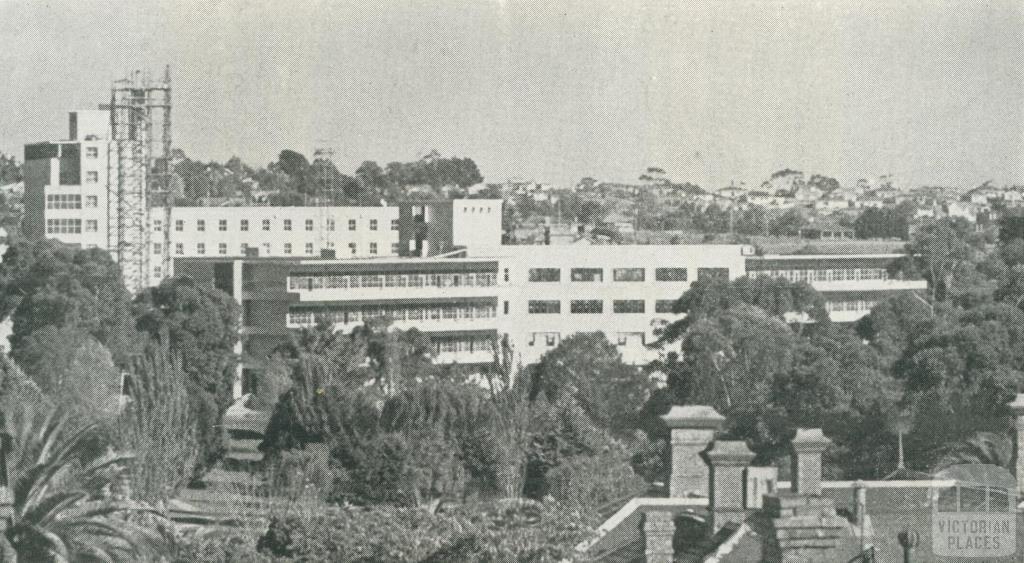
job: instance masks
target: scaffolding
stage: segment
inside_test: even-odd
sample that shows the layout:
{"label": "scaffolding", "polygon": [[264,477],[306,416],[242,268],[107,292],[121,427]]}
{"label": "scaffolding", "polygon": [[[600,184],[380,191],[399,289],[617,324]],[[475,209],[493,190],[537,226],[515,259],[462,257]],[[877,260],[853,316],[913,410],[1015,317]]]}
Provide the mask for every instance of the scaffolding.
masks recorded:
{"label": "scaffolding", "polygon": [[[329,235],[328,221],[333,220],[330,207],[337,204],[339,186],[336,180],[336,168],[333,161],[335,152],[332,146],[328,145],[326,141],[318,141],[318,145],[314,149],[313,160],[311,165],[315,167],[314,173],[315,199],[318,208],[316,229],[317,233],[317,248],[322,249],[333,250],[336,257],[342,249],[335,249]],[[339,225],[334,225],[334,229],[338,229]]]}
{"label": "scaffolding", "polygon": [[121,267],[126,287],[135,294],[148,286],[154,273],[152,269],[151,212],[162,218],[162,252],[160,256],[162,273],[170,274],[171,265],[169,218],[174,197],[172,188],[173,166],[171,151],[171,89],[170,72],[167,66],[162,80],[155,80],[138,70],[112,84],[110,105],[111,141],[109,145],[107,247]]}

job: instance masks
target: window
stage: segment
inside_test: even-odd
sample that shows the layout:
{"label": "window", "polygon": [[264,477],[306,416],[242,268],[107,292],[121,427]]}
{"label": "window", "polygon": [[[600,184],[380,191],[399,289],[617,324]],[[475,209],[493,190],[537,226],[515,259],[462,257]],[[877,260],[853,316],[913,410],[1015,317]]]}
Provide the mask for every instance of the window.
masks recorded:
{"label": "window", "polygon": [[286,231],[291,231],[292,229],[292,223],[291,219],[285,219],[283,222],[283,229]]}
{"label": "window", "polygon": [[508,315],[510,311],[510,305],[509,301],[504,301],[503,304],[503,314]]}
{"label": "window", "polygon": [[228,230],[227,229],[227,220],[223,219],[222,219],[218,221],[218,230],[223,232]]}
{"label": "window", "polygon": [[378,244],[375,242],[371,242],[369,245],[369,253],[375,255],[378,253]]}
{"label": "window", "polygon": [[263,248],[263,252],[265,256],[269,256],[271,253],[271,245],[268,241],[268,243],[263,243],[262,248]]}
{"label": "window", "polygon": [[613,280],[617,282],[643,282],[645,279],[645,272],[644,268],[617,268],[613,270]]}
{"label": "window", "polygon": [[657,268],[655,271],[655,278],[658,281],[673,282],[683,282],[688,281],[687,268]]}
{"label": "window", "polygon": [[369,222],[369,229],[372,231],[376,231],[378,228],[378,220],[372,218]]}
{"label": "window", "polygon": [[353,242],[348,245],[352,255],[356,255],[357,253],[357,247],[356,243]]}
{"label": "window", "polygon": [[400,221],[397,219],[392,219],[391,222],[391,230],[394,231],[398,231],[400,228]]}
{"label": "window", "polygon": [[603,312],[603,302],[600,300],[572,300],[570,304],[570,311],[574,314],[599,314]]}
{"label": "window", "polygon": [[268,219],[264,219],[262,222],[262,230],[265,231],[270,231],[271,229],[271,221]]}
{"label": "window", "polygon": [[284,243],[283,248],[284,254],[288,255],[292,254],[292,244],[290,243]]}
{"label": "window", "polygon": [[82,209],[81,196],[76,194],[50,194],[46,196],[46,205],[47,209]]}
{"label": "window", "polygon": [[226,255],[227,253],[227,244],[222,242],[218,244],[218,254],[222,255]]}
{"label": "window", "polygon": [[153,254],[154,254],[158,255],[162,253],[162,245],[159,243],[154,243],[153,246]]}
{"label": "window", "polygon": [[314,229],[314,221],[311,219],[306,219],[305,222],[305,230],[308,231],[313,231]]}
{"label": "window", "polygon": [[556,268],[531,268],[529,271],[529,282],[560,282],[560,269]]}
{"label": "window", "polygon": [[571,280],[574,282],[603,282],[603,270],[599,268],[573,268],[571,271]]}
{"label": "window", "polygon": [[197,254],[201,255],[205,254],[205,244],[203,243],[197,243],[196,250]]}
{"label": "window", "polygon": [[184,221],[179,219],[175,221],[175,230],[178,232],[182,232],[184,229]]}
{"label": "window", "polygon": [[656,300],[655,305],[655,313],[673,313],[673,308],[676,301],[674,300]]}
{"label": "window", "polygon": [[240,246],[240,254],[244,256],[248,256],[249,247],[247,243],[242,243]]}
{"label": "window", "polygon": [[182,243],[176,243],[175,246],[175,253],[178,255],[183,255],[184,253],[184,244]]}
{"label": "window", "polygon": [[93,233],[98,232],[98,220],[85,220],[85,232],[91,232]]}
{"label": "window", "polygon": [[199,219],[201,220],[197,220],[197,231],[200,232],[205,232],[205,220]]}
{"label": "window", "polygon": [[313,243],[306,243],[305,246],[305,254],[309,255],[313,254],[314,249],[313,247]]}
{"label": "window", "polygon": [[399,254],[400,248],[400,247],[399,243],[392,243],[391,248],[391,253],[395,255]]}
{"label": "window", "polygon": [[86,158],[93,159],[98,158],[99,151],[97,147],[86,147],[85,152]]}
{"label": "window", "polygon": [[86,171],[86,183],[90,184],[97,183],[99,179],[98,176],[98,171]]}
{"label": "window", "polygon": [[613,300],[613,309],[614,313],[645,313],[645,300]]}
{"label": "window", "polygon": [[[98,208],[98,196],[92,196],[86,196],[85,203],[86,208]],[[155,223],[160,224],[160,222],[158,221]]]}
{"label": "window", "polygon": [[47,234],[77,234],[81,233],[81,219],[47,219],[46,226],[46,230]]}
{"label": "window", "polygon": [[531,314],[560,314],[560,301],[556,300],[530,300],[528,303],[528,312]]}
{"label": "window", "polygon": [[161,266],[155,266],[154,269],[154,277],[157,278],[161,278],[162,276],[162,270]]}
{"label": "window", "polygon": [[163,230],[163,225],[161,220],[158,219],[153,221],[153,228],[154,232],[162,232]]}
{"label": "window", "polygon": [[355,231],[357,227],[357,221],[354,219],[349,219],[348,222],[348,229],[351,231]]}
{"label": "window", "polygon": [[711,280],[715,279],[720,280],[728,280],[729,276],[729,268],[698,268],[697,280]]}
{"label": "window", "polygon": [[240,222],[240,231],[241,231],[245,232],[249,230],[249,223],[247,219],[241,219]]}
{"label": "window", "polygon": [[330,218],[326,220],[326,226],[328,231],[334,231],[335,229],[335,220]]}

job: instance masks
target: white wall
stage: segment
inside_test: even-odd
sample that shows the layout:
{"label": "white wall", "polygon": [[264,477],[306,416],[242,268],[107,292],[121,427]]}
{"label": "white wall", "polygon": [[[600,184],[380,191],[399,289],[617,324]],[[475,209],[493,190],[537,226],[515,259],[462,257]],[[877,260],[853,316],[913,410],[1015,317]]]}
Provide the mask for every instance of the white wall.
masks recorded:
{"label": "white wall", "polygon": [[[158,229],[169,229],[170,249],[159,248],[160,253],[170,251],[173,257],[218,256],[242,257],[242,244],[259,249],[259,257],[320,257],[322,249],[334,249],[338,259],[397,256],[398,232],[391,223],[398,220],[398,207],[176,207],[171,210],[170,220],[152,226],[154,244],[163,239]],[[242,220],[248,221],[248,231],[242,231]],[[220,220],[227,221],[226,230],[220,230]],[[203,232],[198,230],[200,219],[205,223]],[[312,221],[312,230],[305,229],[307,220]],[[291,230],[285,230],[285,223],[291,220]],[[269,230],[264,230],[263,221],[269,221]],[[177,221],[182,221],[182,230],[177,230]],[[355,221],[355,230],[350,230],[350,221]],[[311,246],[312,252],[307,252],[307,244]],[[205,245],[201,254],[199,244]],[[220,244],[225,244],[222,255]],[[355,243],[355,252],[349,247]]]}
{"label": "white wall", "polygon": [[[677,300],[698,277],[698,268],[728,268],[730,280],[745,275],[745,262],[741,245],[666,245],[524,246],[504,246],[502,250],[508,257],[502,267],[508,269],[509,282],[499,310],[502,314],[505,300],[510,305],[503,324],[524,363],[531,363],[555,346],[547,346],[546,334],[557,334],[555,345],[563,338],[578,332],[602,331],[613,344],[619,345],[620,335],[626,339],[626,344],[619,346],[624,358],[629,363],[645,363],[657,357],[658,352],[644,346],[655,341],[655,329],[676,317],[672,314],[655,312],[656,300]],[[656,281],[656,269],[661,267],[684,268],[688,269],[687,282]],[[529,314],[529,300],[559,300],[561,309],[559,314]],[[529,282],[530,268],[560,268],[560,282]],[[570,281],[572,268],[602,268],[603,282]],[[598,314],[571,313],[572,300],[601,300],[603,311]],[[614,281],[615,268],[644,268],[643,282]],[[644,313],[614,313],[614,300],[644,300]]]}

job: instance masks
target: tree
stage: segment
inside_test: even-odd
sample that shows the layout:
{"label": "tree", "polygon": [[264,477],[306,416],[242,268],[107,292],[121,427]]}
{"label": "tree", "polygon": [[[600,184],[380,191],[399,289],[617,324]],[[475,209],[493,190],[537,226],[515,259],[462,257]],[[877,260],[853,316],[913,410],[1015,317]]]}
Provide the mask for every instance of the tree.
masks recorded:
{"label": "tree", "polygon": [[946,218],[923,225],[906,246],[906,255],[896,266],[896,271],[908,277],[922,277],[929,281],[932,302],[969,297],[976,292],[983,279],[976,268],[983,255],[985,240],[973,231],[973,226],[962,218]]}
{"label": "tree", "polygon": [[94,420],[110,419],[116,415],[121,391],[121,372],[115,365],[109,351],[92,336],[73,326],[58,327],[51,325],[37,330],[26,339],[21,362],[36,384],[56,402],[75,414]]}
{"label": "tree", "polygon": [[20,426],[5,425],[14,447],[5,458],[11,463],[13,512],[4,536],[22,561],[37,560],[42,556],[58,561],[99,560],[158,560],[167,550],[166,540],[160,528],[160,521],[147,506],[128,502],[119,483],[131,456],[115,453],[95,456],[92,445],[101,429],[94,423],[77,428],[69,426],[67,417],[53,411],[43,418],[29,419],[27,424]]}
{"label": "tree", "polygon": [[952,311],[933,326],[930,331],[914,337],[893,369],[894,375],[903,382],[907,395],[904,400],[916,415],[915,431],[911,436],[910,449],[919,464],[929,468],[946,444],[962,441],[979,431],[995,431],[1002,428],[1009,413],[1005,405],[1014,395],[1024,379],[1024,312],[1010,304],[990,303],[970,309]]}
{"label": "tree", "polygon": [[661,330],[660,341],[670,341],[679,339],[690,326],[700,320],[710,318],[724,311],[742,304],[752,305],[783,322],[795,317],[798,321],[810,320],[824,324],[830,322],[823,297],[806,282],[794,282],[778,277],[762,277],[754,278],[744,277],[734,280],[712,278],[695,281],[673,306],[673,313],[686,315],[686,317],[670,324]]}
{"label": "tree", "polygon": [[619,352],[602,332],[577,333],[561,341],[557,347],[544,354],[531,372],[530,397],[535,400],[541,392],[551,401],[557,401],[561,394],[566,394],[574,398],[594,424],[621,436],[628,436],[636,428],[636,416],[653,387],[647,377],[634,367],[624,363]]}
{"label": "tree", "polygon": [[799,210],[795,209],[789,209],[769,222],[769,234],[776,236],[798,236],[800,231],[809,223]]}
{"label": "tree", "polygon": [[21,182],[23,178],[22,167],[17,162],[14,156],[5,154],[0,151],[0,186]]}
{"label": "tree", "polygon": [[826,194],[830,193],[841,188],[839,182],[834,178],[817,174],[813,174],[807,182],[807,186],[819,189]]}
{"label": "tree", "polygon": [[187,376],[187,387],[192,401],[202,448],[201,461],[205,464],[214,463],[223,452],[224,447],[220,425],[224,413],[231,404],[233,386],[238,359],[234,349],[238,339],[238,328],[241,312],[233,298],[210,285],[201,284],[188,277],[166,278],[158,287],[146,289],[135,300],[135,313],[138,329],[156,340],[165,339],[171,353],[182,358],[182,368]]}
{"label": "tree", "polygon": [[129,469],[133,488],[142,499],[152,503],[164,502],[172,498],[193,477],[200,452],[188,388],[181,359],[174,357],[167,344],[167,338],[147,343],[145,354],[137,359],[128,378],[127,394],[131,399],[122,411],[115,429],[115,440],[119,447],[134,454],[135,458]]}
{"label": "tree", "polygon": [[855,235],[859,238],[897,238],[905,240],[909,237],[909,227],[915,211],[914,202],[904,202],[893,208],[869,208],[864,210],[854,222]]}
{"label": "tree", "polygon": [[131,314],[130,296],[124,286],[119,269],[106,252],[98,249],[83,249],[47,239],[36,241],[21,241],[9,248],[0,266],[0,317],[12,319],[11,354],[20,363],[34,363],[34,359],[28,357],[28,339],[33,333],[48,326],[57,329],[72,327],[80,333],[90,335],[109,349],[117,366],[127,366],[138,348],[138,339]]}

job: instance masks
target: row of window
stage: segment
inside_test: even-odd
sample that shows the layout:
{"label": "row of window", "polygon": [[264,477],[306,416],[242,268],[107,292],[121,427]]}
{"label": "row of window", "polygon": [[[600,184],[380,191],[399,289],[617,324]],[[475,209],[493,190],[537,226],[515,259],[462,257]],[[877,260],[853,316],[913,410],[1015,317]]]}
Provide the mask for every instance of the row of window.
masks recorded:
{"label": "row of window", "polygon": [[[557,346],[560,339],[560,333],[556,332],[534,332],[529,335],[526,343],[530,346],[542,345],[548,347],[552,347]],[[646,335],[641,332],[620,332],[616,334],[616,344],[619,346],[625,346],[632,342],[642,345],[646,345]]]}
{"label": "row of window", "polygon": [[[646,278],[646,269],[641,267],[633,267],[629,268],[612,268],[612,279],[616,282],[644,282]],[[570,280],[574,282],[604,282],[604,268],[570,268]],[[655,268],[655,280],[667,282],[688,282],[688,268],[670,267],[664,268]],[[561,282],[561,268],[530,268],[528,278],[530,282]],[[698,268],[698,280],[714,277],[728,279],[729,272],[728,268]]]}
{"label": "row of window", "polygon": [[[46,197],[46,205],[47,209],[79,209],[83,208],[83,199],[81,195],[77,194],[48,194]],[[98,208],[98,196],[92,195],[87,195],[84,199],[84,208]]]}
{"label": "row of window", "polygon": [[334,324],[352,324],[377,319],[389,319],[393,321],[469,320],[495,318],[497,313],[495,305],[445,305],[415,306],[397,305],[395,306],[370,306],[358,308],[323,311],[289,311],[287,319],[288,325],[311,326],[319,322],[326,322]]}
{"label": "row of window", "polygon": [[[528,314],[561,314],[562,310],[561,301],[555,300],[528,300]],[[598,314],[603,313],[604,307],[602,300],[571,300],[569,309],[572,314]],[[612,300],[612,312],[619,314],[625,314],[646,313],[646,308],[645,300]],[[655,313],[671,313],[676,300],[655,300]]]}
{"label": "row of window", "polygon": [[497,285],[497,274],[490,272],[471,272],[469,273],[412,274],[315,275],[303,276],[290,276],[288,280],[288,290],[337,289],[368,287],[372,288],[413,287],[491,287]]}
{"label": "row of window", "polygon": [[[244,256],[249,254],[250,249],[258,249],[265,256],[272,255],[273,247],[272,243],[263,243],[259,246],[242,243],[240,247],[240,254]],[[315,243],[309,242],[303,245],[304,254],[311,256],[315,254]],[[285,242],[281,247],[284,255],[292,255],[294,248],[292,243]],[[196,254],[205,256],[207,248],[206,243],[196,243]],[[218,255],[228,255],[228,244],[221,241],[218,245]],[[368,246],[368,254],[377,255],[379,251],[378,243],[372,241]],[[184,243],[175,243],[175,254],[184,256],[185,250]],[[350,253],[355,256],[358,252],[358,246],[354,242],[348,244]],[[399,245],[395,242],[391,247],[392,254],[397,254]],[[329,250],[334,249],[334,242],[327,241],[325,248]],[[161,249],[159,244],[154,244],[154,253],[161,254]]]}
{"label": "row of window", "polygon": [[[225,232],[229,230],[229,220],[220,218],[217,222],[218,231]],[[325,219],[324,228],[328,231],[336,231],[336,219]],[[206,232],[206,219],[197,219],[195,226],[197,232]],[[250,223],[248,219],[240,219],[239,224],[239,230],[245,232],[250,231]],[[315,231],[315,221],[311,219],[304,219],[304,227],[305,231]],[[283,231],[293,231],[293,219],[284,219],[282,225]],[[176,231],[181,232],[185,230],[185,220],[177,219],[174,226]],[[271,231],[272,224],[270,219],[263,219],[261,225],[262,231]],[[356,231],[358,227],[357,219],[348,219],[348,231]],[[368,225],[370,231],[378,231],[378,219],[370,219]],[[393,219],[391,223],[391,231],[399,231],[399,220]],[[162,222],[155,221],[153,230],[162,231]]]}
{"label": "row of window", "polygon": [[432,342],[434,354],[447,353],[472,352],[494,352],[495,342],[489,338],[470,338],[449,338],[438,340]]}
{"label": "row of window", "polygon": [[856,311],[869,311],[874,308],[878,301],[862,300],[844,300],[842,301],[830,301],[826,302],[826,311],[831,312]]}
{"label": "row of window", "polygon": [[748,271],[747,275],[753,279],[761,277],[781,277],[793,282],[838,281],[883,280],[888,280],[888,271],[884,268],[830,268],[828,269],[797,269],[775,270],[758,270]]}
{"label": "row of window", "polygon": [[[73,219],[62,218],[58,219],[47,219],[46,224],[46,234],[79,234],[83,232],[83,221],[80,219]],[[98,232],[98,220],[86,220],[84,223],[86,233],[91,233]]]}

